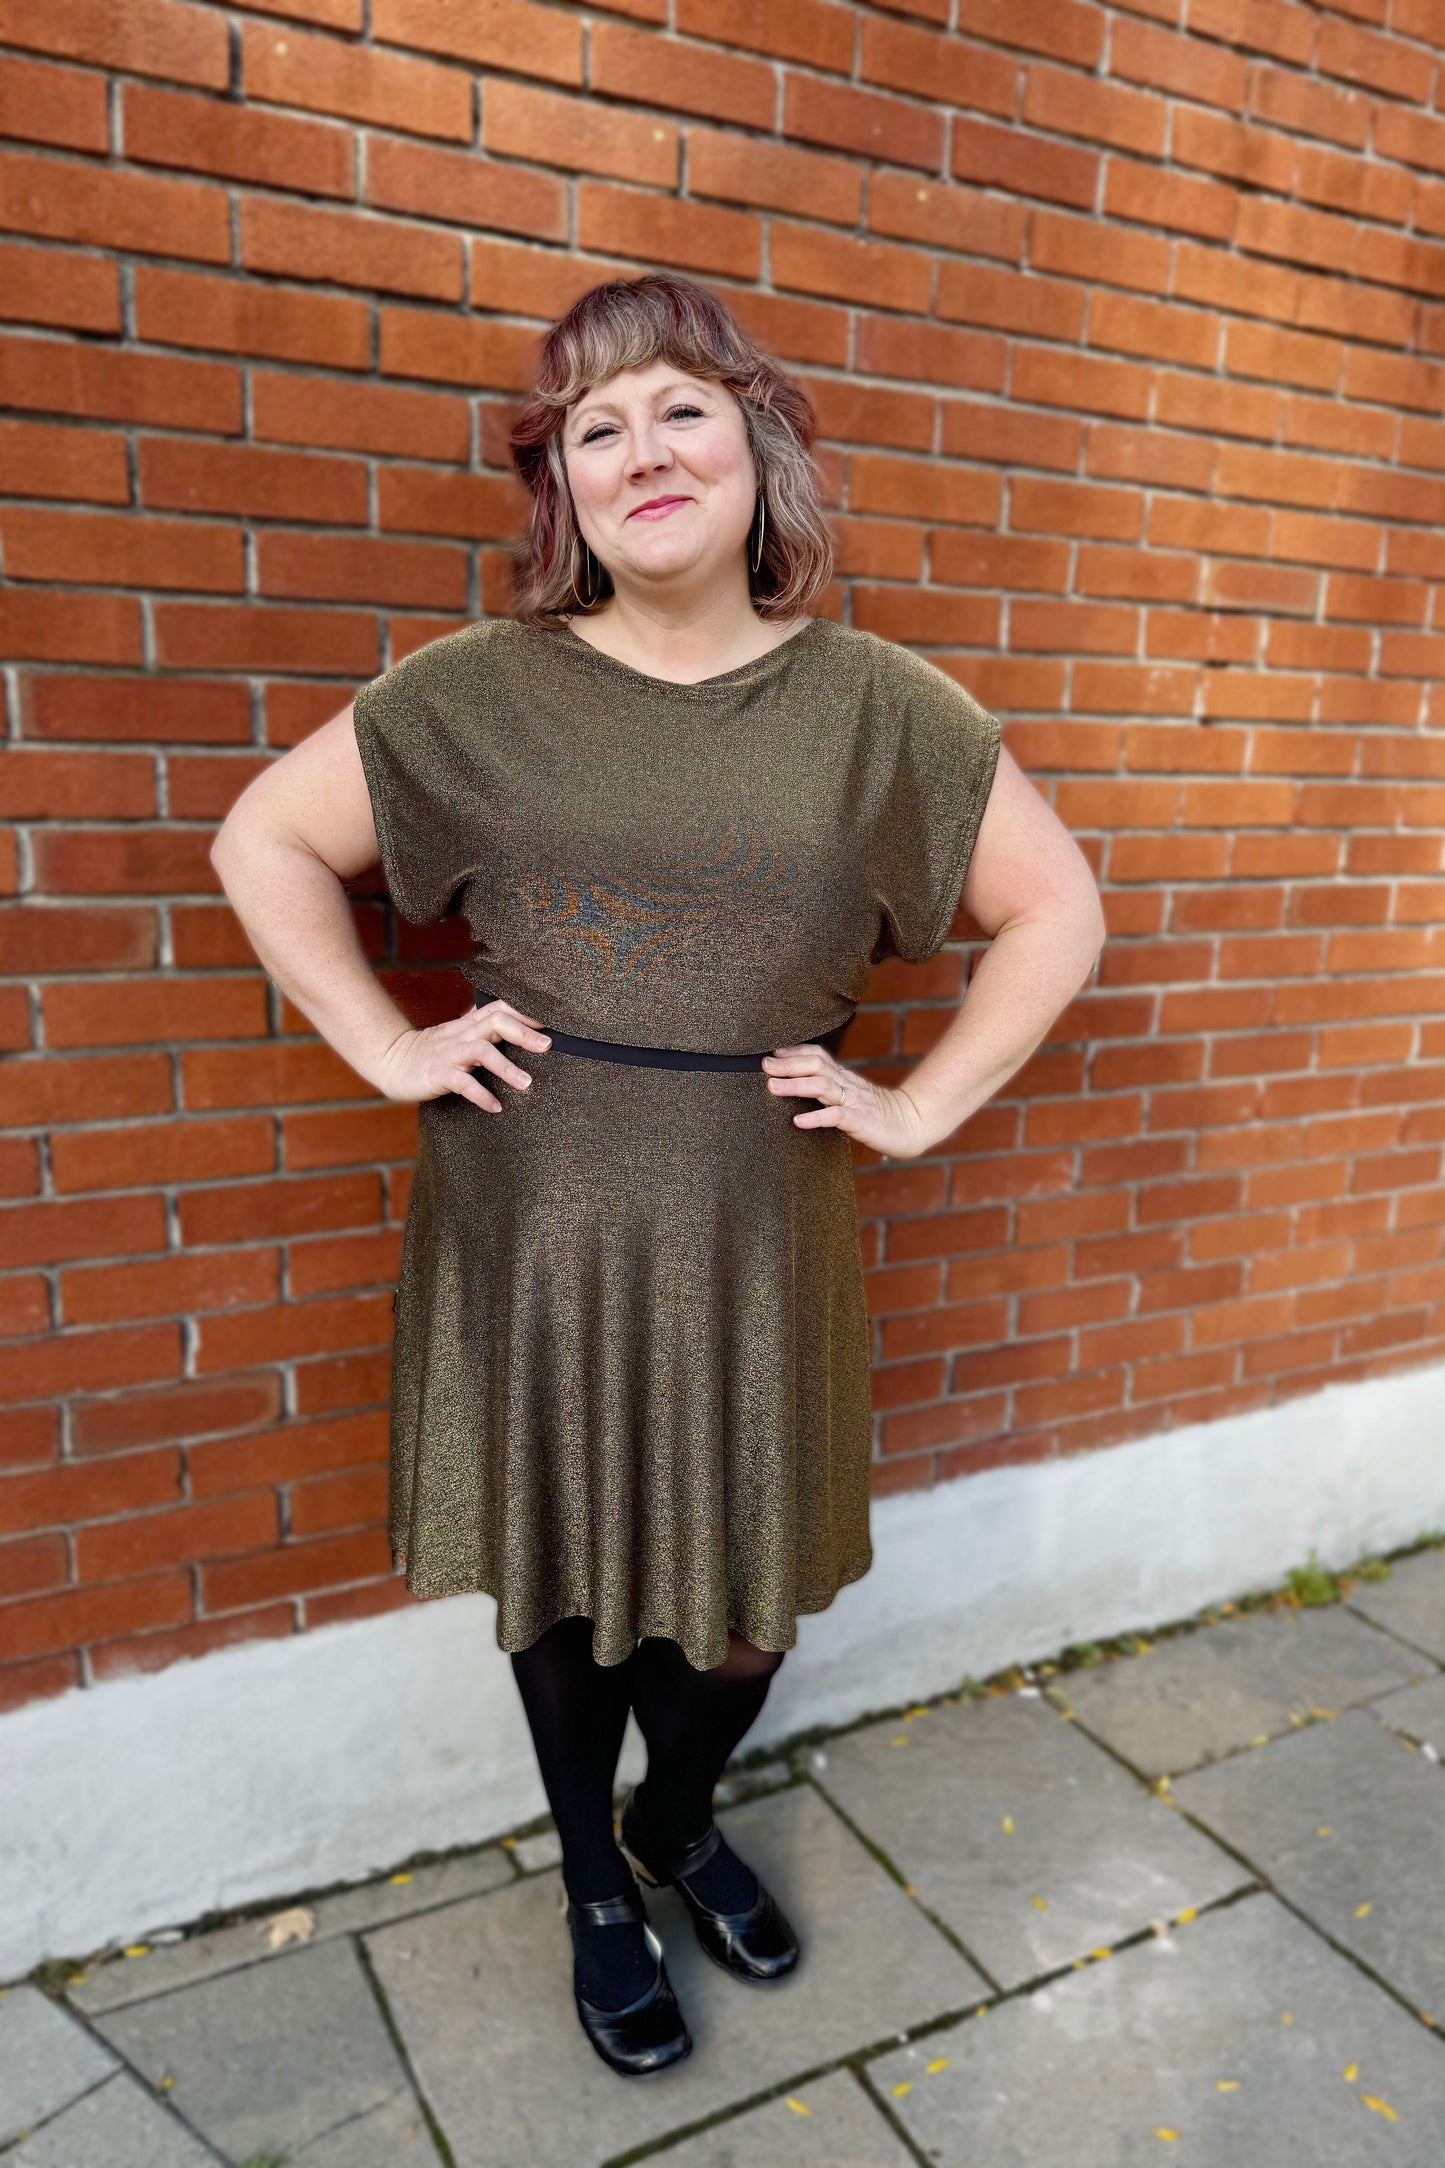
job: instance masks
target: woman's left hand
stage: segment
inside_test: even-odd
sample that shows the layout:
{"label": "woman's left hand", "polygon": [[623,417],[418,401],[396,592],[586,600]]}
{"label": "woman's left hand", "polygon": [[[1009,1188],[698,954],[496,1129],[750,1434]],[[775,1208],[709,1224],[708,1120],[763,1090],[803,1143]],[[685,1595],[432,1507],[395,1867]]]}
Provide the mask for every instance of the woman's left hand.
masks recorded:
{"label": "woman's left hand", "polygon": [[839,1128],[865,1145],[893,1158],[916,1157],[928,1148],[919,1111],[905,1091],[876,1084],[838,1062],[824,1047],[812,1044],[779,1047],[761,1060],[770,1091],[776,1096],[795,1095],[823,1101],[822,1105],[793,1115],[793,1123],[800,1128]]}

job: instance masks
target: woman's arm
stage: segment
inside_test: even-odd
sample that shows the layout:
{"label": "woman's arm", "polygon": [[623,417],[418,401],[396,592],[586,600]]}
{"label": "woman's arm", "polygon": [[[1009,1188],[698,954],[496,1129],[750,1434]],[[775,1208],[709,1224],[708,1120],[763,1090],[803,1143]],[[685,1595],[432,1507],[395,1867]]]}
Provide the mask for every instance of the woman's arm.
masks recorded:
{"label": "woman's arm", "polygon": [[384,1090],[388,1054],[412,1025],[381,985],[363,952],[343,882],[377,862],[379,853],[372,812],[348,705],[251,781],[221,825],[210,854],[227,896],[266,972],[351,1067],[377,1088]]}
{"label": "woman's arm", "polygon": [[1092,869],[1073,837],[1007,751],[1003,748],[962,891],[962,902],[991,942],[979,959],[963,1001],[944,1033],[899,1087],[918,1110],[917,1153],[927,1152],[954,1131],[1020,1069],[1091,975],[1108,931]]}

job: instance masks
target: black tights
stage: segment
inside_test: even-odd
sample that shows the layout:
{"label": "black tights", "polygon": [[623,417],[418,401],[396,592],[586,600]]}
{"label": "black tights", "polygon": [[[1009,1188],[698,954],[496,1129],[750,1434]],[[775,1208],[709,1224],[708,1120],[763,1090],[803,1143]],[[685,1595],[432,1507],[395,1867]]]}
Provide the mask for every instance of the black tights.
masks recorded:
{"label": "black tights", "polygon": [[[592,1657],[593,1621],[575,1614],[558,1620],[511,1660],[563,1854],[562,1877],[568,1896],[578,1903],[623,1893],[632,1886],[632,1874],[613,1833],[613,1788],[627,1715],[633,1709],[648,1750],[647,1775],[637,1789],[637,1812],[654,1841],[673,1845],[703,1834],[711,1819],[713,1790],[730,1756],[759,1713],[785,1652],[762,1650],[730,1630],[728,1656],[718,1665],[698,1671],[673,1639],[648,1636],[617,1666],[599,1666]],[[653,1967],[639,1930],[613,1928],[585,1931],[576,1984],[590,1999],[616,2008],[643,1990]],[[756,1885],[749,1871],[724,1842],[694,1886],[705,1902],[730,1908],[747,1904]]]}

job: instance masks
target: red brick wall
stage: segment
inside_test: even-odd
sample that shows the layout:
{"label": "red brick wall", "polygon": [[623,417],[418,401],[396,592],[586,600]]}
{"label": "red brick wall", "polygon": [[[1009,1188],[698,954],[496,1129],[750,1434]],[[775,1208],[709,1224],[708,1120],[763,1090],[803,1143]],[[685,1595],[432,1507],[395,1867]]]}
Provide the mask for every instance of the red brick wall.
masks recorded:
{"label": "red brick wall", "polygon": [[[1445,6],[1427,0],[617,0],[610,9],[491,0],[257,0],[247,9],[154,0],[0,0],[1,645],[8,660],[0,864],[0,1292],[0,1704],[403,1601],[382,1537],[388,1336],[415,1113],[379,1101],[266,985],[208,864],[213,830],[248,778],[406,650],[507,599],[505,422],[542,322],[598,276],[663,261],[711,277],[814,394],[840,541],[839,613],[929,652],[1007,719],[1008,743],[1091,855],[1111,921],[1101,973],[1018,1077],[928,1161],[857,1169],[876,1336],[879,1492],[1112,1442],[1445,1354],[1441,828],[1445,799]],[[927,968],[880,968],[847,1047],[887,1078],[938,1035],[965,983],[958,943]],[[456,1009],[461,929],[408,930],[365,882],[356,907],[374,957],[420,1018]]]}

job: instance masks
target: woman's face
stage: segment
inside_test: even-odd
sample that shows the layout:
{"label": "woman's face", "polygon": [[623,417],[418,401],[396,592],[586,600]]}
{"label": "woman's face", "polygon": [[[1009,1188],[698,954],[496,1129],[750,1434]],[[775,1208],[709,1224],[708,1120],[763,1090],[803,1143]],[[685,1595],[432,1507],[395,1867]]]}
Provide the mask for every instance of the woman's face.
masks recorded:
{"label": "woman's face", "polygon": [[740,404],[728,388],[660,361],[638,370],[625,371],[586,392],[567,414],[563,438],[566,469],[582,537],[621,589],[709,580],[731,561],[742,562],[756,507],[758,480]]}

